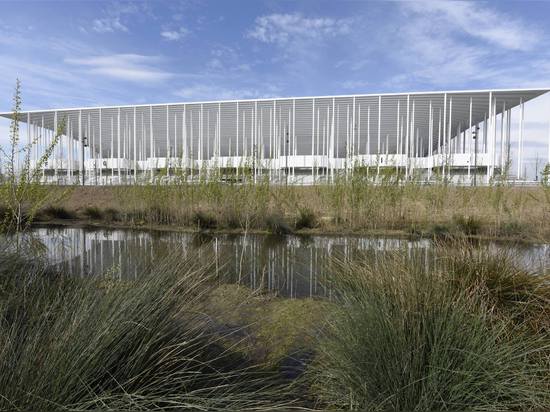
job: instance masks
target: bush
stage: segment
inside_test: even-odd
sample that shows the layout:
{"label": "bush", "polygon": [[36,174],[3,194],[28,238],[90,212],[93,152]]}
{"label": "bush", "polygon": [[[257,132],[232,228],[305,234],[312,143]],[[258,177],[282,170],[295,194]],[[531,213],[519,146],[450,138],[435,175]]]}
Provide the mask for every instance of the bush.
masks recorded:
{"label": "bush", "polygon": [[103,214],[106,221],[111,222],[120,220],[120,215],[118,211],[116,209],[112,208],[108,208],[103,211]]}
{"label": "bush", "polygon": [[476,235],[480,233],[481,229],[481,222],[476,218],[472,216],[465,217],[460,215],[461,216],[455,216],[453,220],[458,229],[464,234],[469,236],[472,235]]}
{"label": "bush", "polygon": [[13,257],[0,255],[0,410],[169,410],[234,410],[277,407],[285,404],[287,394],[273,375],[250,364],[241,355],[221,345],[228,333],[215,325],[200,305],[200,301],[210,288],[207,273],[210,268],[199,268],[198,259],[174,259],[159,261],[128,287],[112,279],[85,279],[48,272],[40,262],[27,263]]}
{"label": "bush", "polygon": [[309,229],[317,227],[317,219],[315,214],[312,209],[306,208],[299,208],[298,216],[295,225],[296,230],[305,229]]}
{"label": "bush", "polygon": [[340,303],[340,310],[330,319],[321,339],[318,357],[309,372],[313,384],[312,388],[320,406],[326,408],[379,411],[478,410],[505,410],[546,409],[550,407],[548,387],[549,365],[543,366],[534,360],[532,354],[543,351],[547,343],[535,336],[521,333],[515,328],[510,328],[506,320],[496,321],[492,316],[492,308],[480,300],[458,290],[439,269],[427,270],[423,260],[407,259],[405,254],[380,259],[376,265],[339,263],[337,273],[333,273],[335,293]]}
{"label": "bush", "polygon": [[50,206],[42,210],[42,215],[48,218],[53,219],[73,219],[75,218],[75,214],[73,212],[62,206]]}
{"label": "bush", "polygon": [[86,207],[83,212],[84,216],[90,219],[95,220],[99,220],[103,218],[103,213],[99,208],[95,207]]}
{"label": "bush", "polygon": [[277,235],[286,235],[292,233],[292,229],[281,215],[273,213],[268,215],[265,219],[265,224],[270,233]]}
{"label": "bush", "polygon": [[194,212],[192,219],[194,225],[202,230],[215,228],[217,225],[217,221],[215,217],[203,211],[199,210]]}

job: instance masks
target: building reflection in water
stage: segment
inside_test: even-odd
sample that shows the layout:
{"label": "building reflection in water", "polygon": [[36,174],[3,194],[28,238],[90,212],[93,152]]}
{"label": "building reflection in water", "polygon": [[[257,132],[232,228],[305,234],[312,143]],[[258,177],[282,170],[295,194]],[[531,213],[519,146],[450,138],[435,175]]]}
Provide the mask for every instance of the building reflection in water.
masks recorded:
{"label": "building reflection in water", "polygon": [[[205,265],[211,265],[221,281],[239,283],[255,289],[266,289],[287,297],[330,296],[327,265],[333,256],[352,260],[361,258],[374,263],[381,254],[398,250],[405,250],[410,257],[420,258],[425,265],[433,265],[432,243],[429,239],[409,240],[405,239],[343,236],[313,236],[309,237],[289,236],[281,237],[262,235],[193,234],[189,233],[125,230],[93,230],[82,228],[36,228],[33,234],[44,244],[48,260],[78,276],[109,275],[125,279],[134,279],[156,259],[168,255],[184,257],[192,251],[196,251],[199,259]],[[540,244],[527,247],[513,246],[522,263],[539,270],[548,268],[549,256],[549,244]],[[491,247],[513,247],[495,244]]]}

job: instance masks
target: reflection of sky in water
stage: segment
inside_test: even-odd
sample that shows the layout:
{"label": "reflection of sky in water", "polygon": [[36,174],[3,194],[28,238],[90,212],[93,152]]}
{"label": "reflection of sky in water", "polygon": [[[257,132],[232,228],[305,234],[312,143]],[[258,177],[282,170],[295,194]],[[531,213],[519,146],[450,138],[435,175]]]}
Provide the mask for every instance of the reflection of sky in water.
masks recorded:
{"label": "reflection of sky in water", "polygon": [[[92,230],[80,228],[40,228],[34,230],[34,234],[45,246],[45,252],[49,261],[62,266],[79,276],[109,273],[122,278],[134,278],[139,276],[140,268],[149,264],[155,258],[167,255],[184,256],[191,251],[198,251],[199,259],[216,270],[222,279],[245,284],[253,288],[263,288],[276,291],[285,296],[294,297],[331,294],[324,286],[325,264],[329,256],[338,256],[350,259],[361,258],[374,259],[381,253],[402,249],[425,260],[425,264],[430,264],[432,243],[429,239],[410,240],[404,239],[345,236],[277,237],[262,235],[191,234],[187,233],[125,230]],[[502,248],[510,248],[520,264],[534,270],[545,271],[550,265],[550,244],[517,244],[489,242],[490,248],[496,250]]]}

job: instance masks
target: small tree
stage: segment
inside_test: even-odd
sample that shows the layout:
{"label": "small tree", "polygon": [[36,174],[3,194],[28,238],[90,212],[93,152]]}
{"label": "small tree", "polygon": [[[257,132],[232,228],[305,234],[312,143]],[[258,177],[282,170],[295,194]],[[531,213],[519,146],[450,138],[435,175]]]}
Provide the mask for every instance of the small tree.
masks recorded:
{"label": "small tree", "polygon": [[32,147],[37,142],[38,137],[22,146],[20,138],[21,98],[21,84],[17,79],[13,102],[13,112],[11,120],[8,149],[0,148],[1,152],[5,159],[4,164],[4,174],[0,183],[0,201],[3,209],[0,218],[0,228],[6,231],[20,232],[26,230],[32,222],[38,210],[46,204],[59,199],[64,193],[53,191],[41,183],[42,169],[47,163],[65,128],[65,120],[60,122],[52,140],[34,166],[31,162]]}
{"label": "small tree", "polygon": [[542,174],[541,183],[544,187],[549,187],[550,185],[550,163],[549,163],[547,164],[546,164],[541,174]]}

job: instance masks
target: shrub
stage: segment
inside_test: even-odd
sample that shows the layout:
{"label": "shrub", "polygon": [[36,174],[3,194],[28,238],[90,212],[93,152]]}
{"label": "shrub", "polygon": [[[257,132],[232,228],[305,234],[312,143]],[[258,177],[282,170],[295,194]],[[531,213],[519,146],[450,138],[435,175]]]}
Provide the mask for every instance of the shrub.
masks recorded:
{"label": "shrub", "polygon": [[514,221],[502,222],[498,228],[498,235],[505,237],[522,237],[524,234],[524,230],[523,225],[517,222]]}
{"label": "shrub", "polygon": [[50,206],[42,210],[42,215],[48,218],[53,219],[73,219],[75,218],[75,214],[73,212],[62,206]]}
{"label": "shrub", "polygon": [[463,234],[468,235],[477,235],[480,231],[482,226],[480,220],[472,216],[465,217],[461,215],[453,217],[454,222],[457,227]]}
{"label": "shrub", "polygon": [[100,208],[95,207],[91,206],[93,207],[86,207],[83,212],[84,216],[90,219],[97,220],[99,220],[103,218],[103,213]]}
{"label": "shrub", "polygon": [[265,224],[270,233],[277,235],[286,235],[292,233],[292,229],[285,220],[280,214],[273,213],[268,215],[265,219]]}
{"label": "shrub", "polygon": [[112,208],[108,208],[103,211],[103,214],[106,221],[111,222],[120,220],[120,215],[118,211],[116,209]]}
{"label": "shrub", "polygon": [[317,227],[317,219],[315,214],[312,209],[306,208],[299,208],[298,212],[298,216],[295,225],[296,230],[305,229],[309,229]]}
{"label": "shrub", "polygon": [[427,269],[424,260],[408,259],[403,253],[379,259],[376,265],[341,263],[333,274],[335,293],[341,308],[328,321],[328,325],[323,332],[318,357],[309,372],[319,405],[324,408],[379,411],[476,410],[504,410],[545,409],[550,407],[548,392],[548,366],[544,367],[532,360],[530,354],[542,351],[545,344],[540,338],[511,331],[506,321],[492,322],[491,307],[463,292],[458,291],[440,271]]}
{"label": "shrub", "polygon": [[201,210],[198,210],[194,212],[192,219],[193,223],[197,227],[202,230],[215,228],[217,224],[215,217]]}

